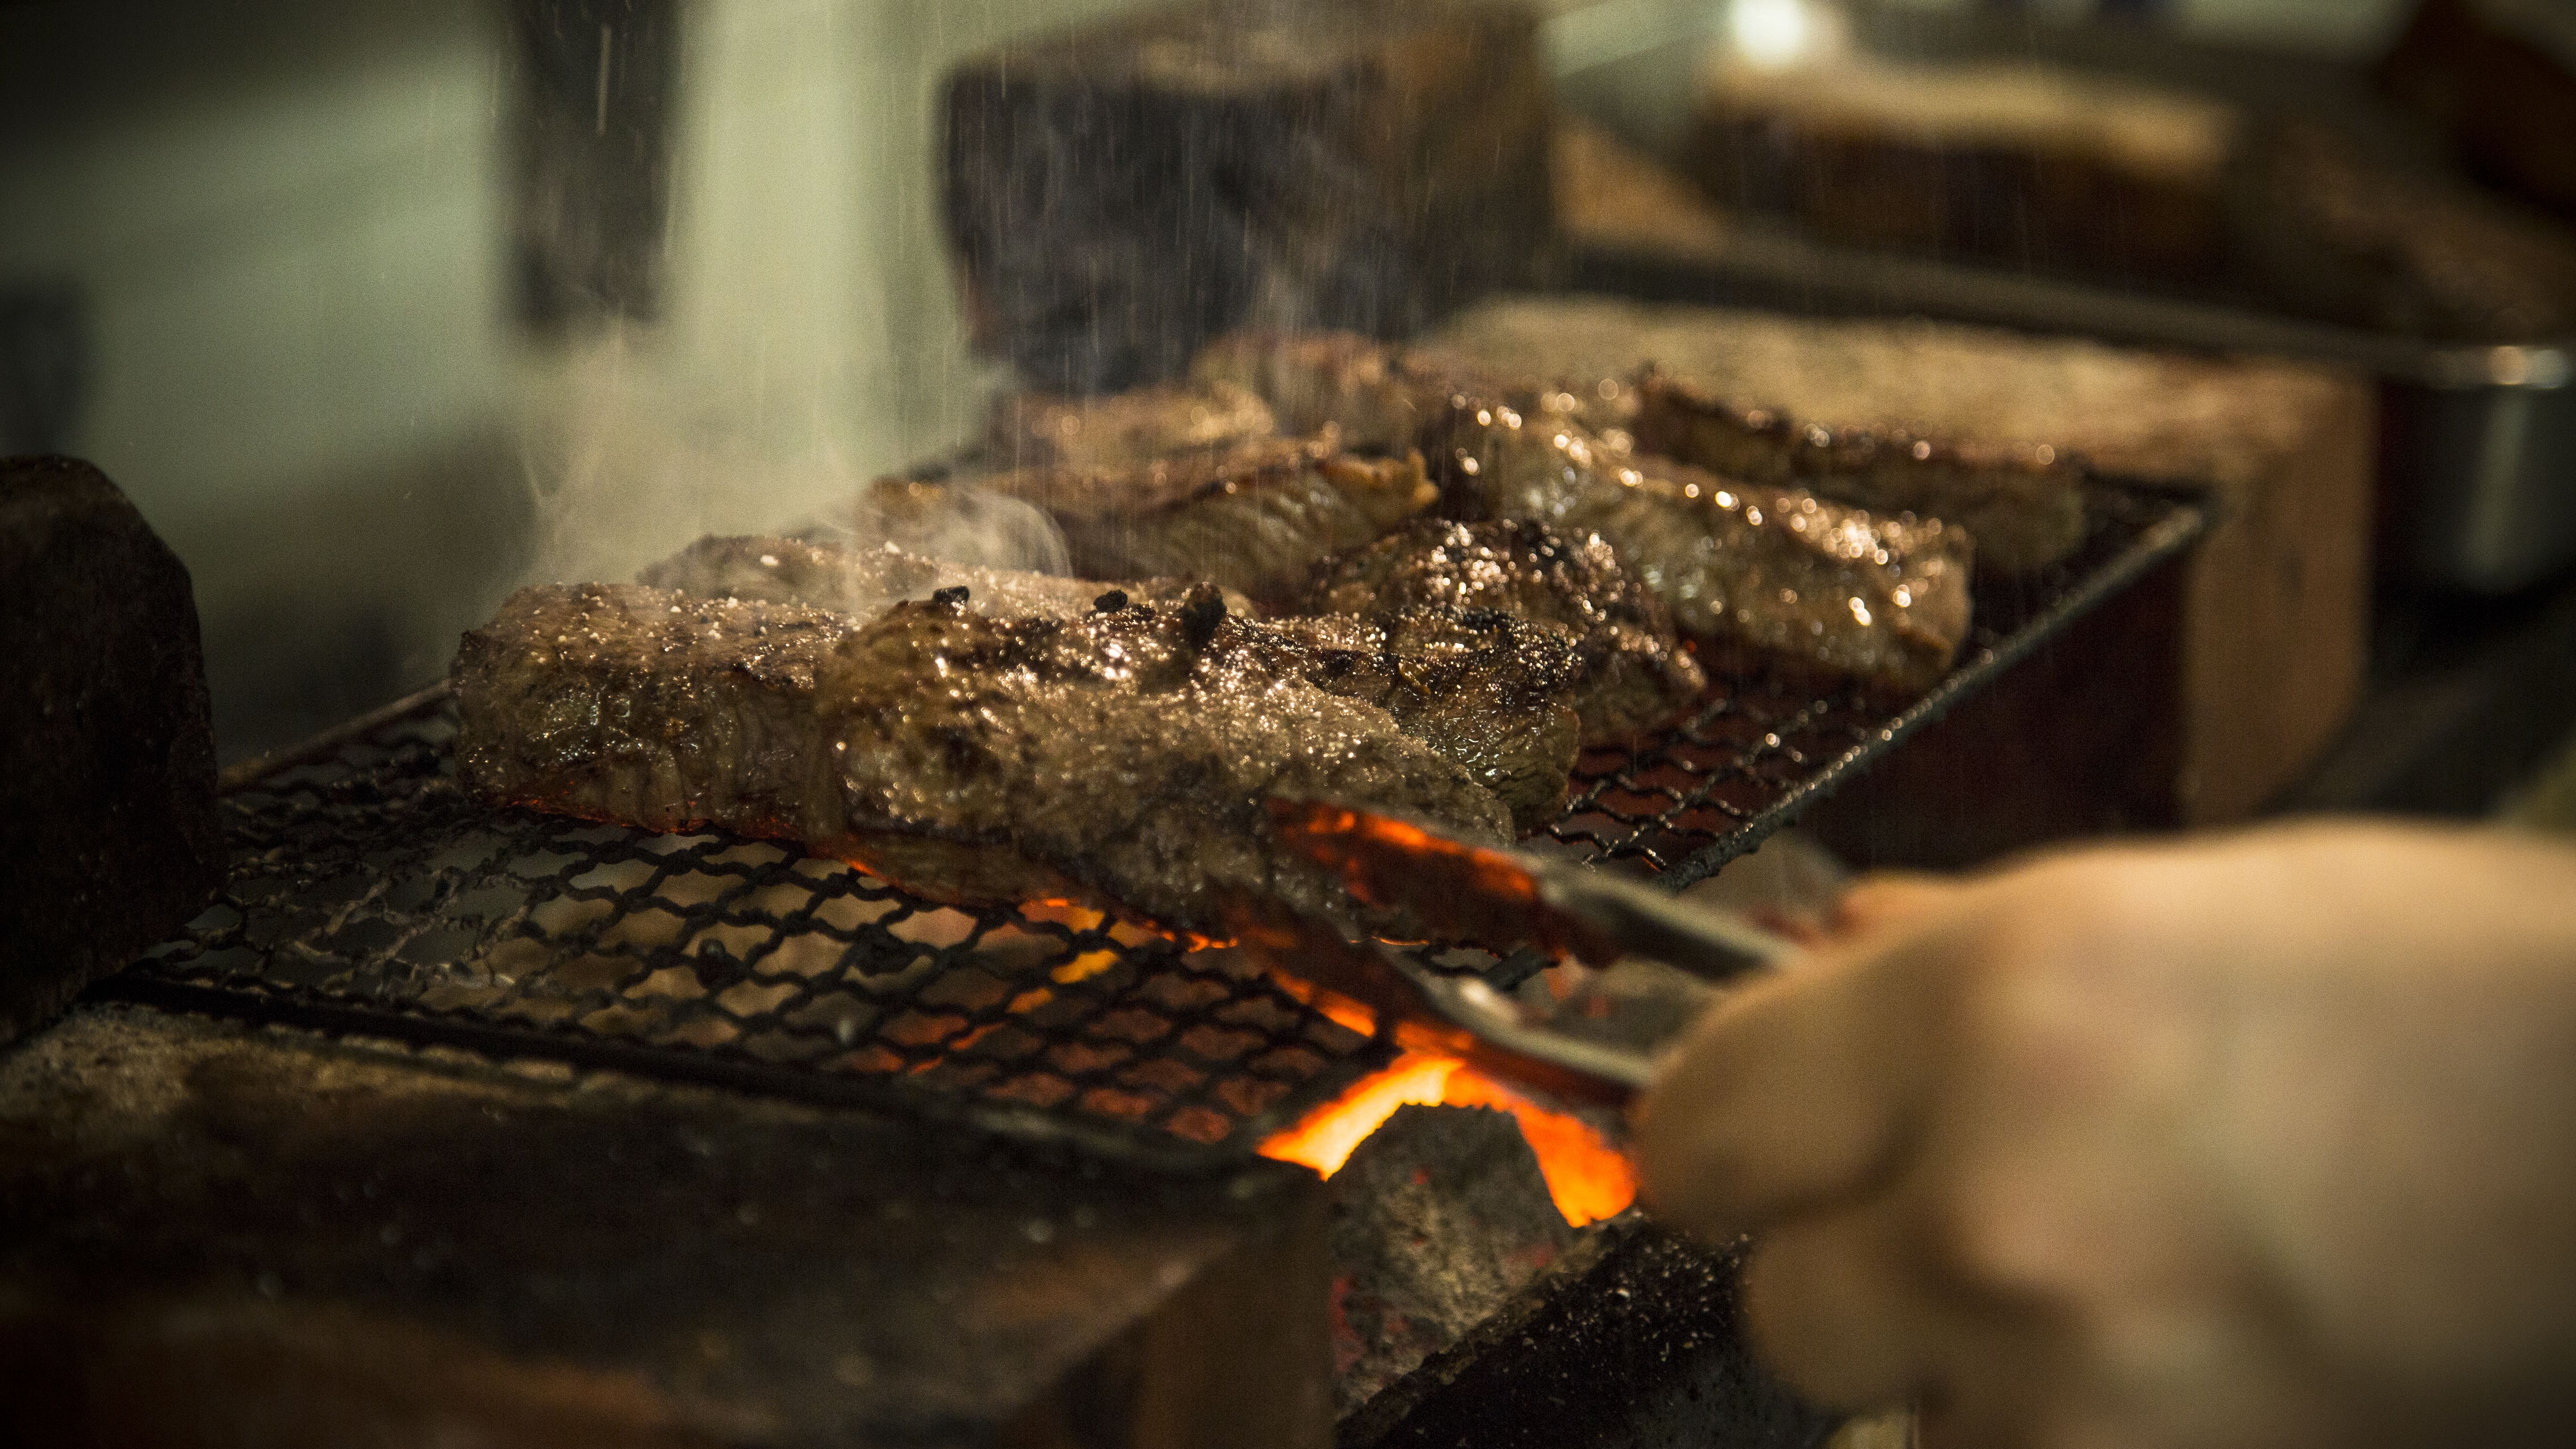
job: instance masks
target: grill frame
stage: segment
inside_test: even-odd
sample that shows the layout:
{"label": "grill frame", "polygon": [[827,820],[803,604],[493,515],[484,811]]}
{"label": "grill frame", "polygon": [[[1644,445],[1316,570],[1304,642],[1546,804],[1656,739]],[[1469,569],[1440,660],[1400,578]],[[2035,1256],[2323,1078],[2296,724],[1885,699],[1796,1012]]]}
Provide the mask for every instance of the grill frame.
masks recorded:
{"label": "grill frame", "polygon": [[[1646,848],[1632,843],[1580,853],[1615,862],[1645,861],[1657,883],[1676,892],[1715,873],[1845,785],[1916,733],[1990,686],[2007,671],[2198,542],[2214,523],[2211,501],[2197,493],[2152,484],[2098,480],[2090,492],[2095,524],[2084,546],[2069,560],[2030,578],[1978,582],[1975,621],[1953,669],[1923,695],[1890,714],[1854,697],[1809,696],[1804,707],[1834,717],[1868,717],[1873,723],[1851,728],[1846,742],[1756,810],[1742,813],[1732,830],[1674,858],[1646,858]],[[1580,794],[1541,834],[1564,844],[1560,830],[1584,809]],[[1784,737],[1776,750],[1801,765],[1805,741]],[[1686,729],[1702,727],[1706,711]]]}
{"label": "grill frame", "polygon": [[[508,1058],[533,1057],[838,1106],[871,1108],[1178,1173],[1237,1166],[1266,1136],[1393,1056],[1389,1036],[1363,1037],[1214,955],[1186,957],[1170,943],[1118,936],[1113,922],[1086,927],[1029,917],[1016,908],[982,911],[931,905],[837,864],[817,864],[787,844],[745,841],[719,831],[667,836],[475,806],[430,759],[427,777],[419,751],[440,752],[430,722],[448,708],[442,683],[286,750],[235,766],[222,779],[235,864],[221,904],[93,994],[98,997]],[[1653,873],[1658,882],[1677,890],[1740,856],[2093,611],[2184,551],[2210,524],[2207,505],[2183,494],[2116,485],[2099,490],[2095,537],[2054,576],[1980,587],[1978,628],[1957,665],[1932,691],[1897,711],[1873,710],[1858,696],[1824,696],[1767,681],[1712,703],[1692,722],[1633,752],[1588,752],[1570,808],[1531,843]],[[954,1051],[936,1042],[900,1070],[864,1073],[759,1057],[735,1038],[781,1025],[776,1011],[740,1016],[712,1003],[728,989],[756,981],[789,983],[788,972],[761,973],[762,946],[738,957],[722,942],[729,894],[678,906],[662,903],[654,859],[695,861],[714,877],[746,876],[740,892],[828,880],[815,899],[887,901],[896,924],[951,914],[971,924],[963,944],[972,948],[996,931],[1036,940],[1054,932],[1062,951],[1012,970],[1042,968],[1062,986],[1070,1034],[1039,1033],[1039,1048],[1053,1060],[1122,1008],[1119,994],[1189,989],[1214,1003],[1185,1010],[1150,1004],[1170,1028],[1152,1053],[1139,1048],[1088,1076],[1071,1074],[1075,1096],[1041,1106],[992,1095],[978,1082],[924,1077],[943,1070],[971,1079],[978,1060],[956,1066],[996,1026],[1022,1026],[1017,1007],[980,1006],[963,1014],[975,1026]],[[633,887],[580,883],[581,870],[528,876],[508,853],[513,844],[577,850],[585,836],[608,842],[588,870],[644,869],[653,885],[633,908],[610,901],[610,926],[638,912],[670,911],[688,927],[670,942],[621,942],[610,954],[631,962],[606,1009],[660,1010],[636,992],[680,967],[705,1008],[673,1011],[681,1026],[726,1016],[736,1035],[711,1044],[621,1035],[570,1016],[551,1023],[509,1017],[484,1006],[433,1007],[405,973],[463,973],[522,939],[596,949],[599,937],[519,929],[549,902],[610,899]],[[436,910],[514,879],[532,883],[524,902],[481,924],[471,951],[449,960],[400,963],[407,939],[374,962],[330,954],[335,933],[384,917],[383,898],[409,890],[435,906],[425,930],[445,929]],[[385,829],[322,887],[297,874],[290,830],[260,821],[298,790],[317,803],[296,808],[337,809],[362,822],[371,809]],[[915,969],[914,986],[878,988],[856,958],[891,946],[865,939],[872,922],[856,926],[837,967],[806,978],[807,995],[829,989],[885,1009],[868,1018],[882,1024],[960,972],[981,972],[1011,984],[1007,971],[967,954]],[[1246,1028],[1274,1054],[1305,1048],[1315,1065],[1286,1077],[1192,1057],[1171,1045],[1236,1008],[1267,1025]],[[439,838],[423,830],[478,831],[502,841],[480,876],[438,876],[417,887],[370,877],[368,859],[434,856]],[[1078,1107],[1094,1090],[1112,1087],[1120,1070],[1175,1072],[1205,1079],[1171,1091],[1172,1102],[1134,1121]],[[1266,1085],[1226,1100],[1260,1098],[1211,1140],[1184,1136],[1168,1125],[1248,1074]],[[291,878],[318,898],[265,913],[255,890],[269,878]],[[1083,953],[1105,950],[1118,958],[1095,974],[1120,978],[1085,995],[1086,978],[1054,974]],[[1640,762],[1670,771],[1697,791],[1631,788]],[[1669,828],[1693,811],[1713,812],[1727,827],[1697,840]],[[404,827],[401,790],[427,791],[433,825]],[[762,905],[776,951],[813,945]],[[247,970],[205,969],[211,954],[247,951],[257,959]],[[368,775],[398,757],[408,760],[409,784]],[[1480,969],[1494,958],[1469,951],[1450,955],[1451,969]],[[1715,799],[1729,785],[1750,785],[1751,805]],[[323,925],[277,935],[298,909]],[[1624,820],[1625,838],[1604,839],[1600,819]],[[546,960],[539,973],[567,972],[581,957]],[[1620,792],[1644,805],[1606,811]],[[1713,752],[1718,763],[1685,760],[1693,748]],[[1751,746],[1725,740],[1748,729],[1760,732]],[[888,933],[884,939],[915,953],[927,948]],[[217,919],[227,909],[241,918],[228,928]],[[310,979],[337,960],[343,969]],[[330,899],[354,888],[353,902]]]}

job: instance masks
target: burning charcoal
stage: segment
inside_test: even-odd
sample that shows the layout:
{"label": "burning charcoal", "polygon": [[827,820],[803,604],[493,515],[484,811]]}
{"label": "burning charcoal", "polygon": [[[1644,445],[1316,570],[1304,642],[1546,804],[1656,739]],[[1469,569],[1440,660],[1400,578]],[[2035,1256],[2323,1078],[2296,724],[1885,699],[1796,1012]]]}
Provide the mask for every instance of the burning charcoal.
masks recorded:
{"label": "burning charcoal", "polygon": [[1342,1413],[1348,1414],[1388,1385],[1460,1340],[1565,1251],[1576,1235],[1554,1206],[1534,1153],[1512,1116],[1481,1108],[1406,1105],[1360,1145],[1331,1180],[1337,1359]]}
{"label": "burning charcoal", "polygon": [[188,572],[112,482],[88,464],[60,458],[0,459],[0,658],[8,659],[12,686],[0,695],[0,807],[10,825],[0,849],[0,1043],[30,1031],[91,982],[113,972],[195,915],[224,878],[224,856],[215,803],[215,762],[198,622]]}
{"label": "burning charcoal", "polygon": [[978,348],[1007,356],[1043,387],[1100,392],[1177,374],[1200,343],[1234,326],[1345,326],[1385,335],[1415,330],[1477,292],[1530,280],[1551,226],[1548,95],[1533,17],[1516,7],[1440,3],[1391,7],[1362,0],[1228,0],[1156,11],[971,58],[948,79],[945,104],[946,224],[964,273]]}

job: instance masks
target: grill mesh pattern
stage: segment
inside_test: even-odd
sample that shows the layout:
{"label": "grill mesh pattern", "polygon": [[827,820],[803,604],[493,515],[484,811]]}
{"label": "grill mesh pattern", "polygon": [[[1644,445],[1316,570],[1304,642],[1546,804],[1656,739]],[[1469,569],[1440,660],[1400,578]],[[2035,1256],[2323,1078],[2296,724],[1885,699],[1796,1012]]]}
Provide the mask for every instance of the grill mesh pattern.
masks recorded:
{"label": "grill mesh pattern", "polygon": [[[475,804],[453,779],[453,708],[437,698],[355,735],[321,757],[266,775],[225,797],[233,874],[217,905],[149,956],[125,989],[175,988],[194,1003],[256,1016],[327,1007],[339,1025],[583,1059],[616,1047],[616,1064],[726,1078],[794,1093],[819,1089],[1063,1130],[1112,1146],[1240,1153],[1387,1056],[1389,1045],[1337,1024],[1223,951],[1191,951],[1144,928],[1064,905],[967,910],[923,901],[839,863],[724,834],[662,835]],[[1895,714],[1776,683],[1739,684],[1684,725],[1639,748],[1587,752],[1566,811],[1543,834],[1560,849],[1690,878],[1743,851],[1792,812],[2189,540],[2200,516],[2184,505],[2138,501],[2115,511],[2078,565],[2011,600],[1981,599],[1981,631],[1962,667],[1929,698]]]}

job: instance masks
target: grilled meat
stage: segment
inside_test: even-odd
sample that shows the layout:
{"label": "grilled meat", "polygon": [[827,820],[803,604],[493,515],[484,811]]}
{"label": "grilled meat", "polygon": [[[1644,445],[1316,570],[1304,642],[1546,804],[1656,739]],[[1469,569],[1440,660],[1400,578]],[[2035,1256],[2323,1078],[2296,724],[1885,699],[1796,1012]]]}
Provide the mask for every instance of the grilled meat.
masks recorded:
{"label": "grilled meat", "polygon": [[[926,600],[943,590],[963,588],[978,611],[1000,615],[1042,615],[1071,618],[1092,612],[1098,599],[1113,590],[1139,602],[1176,605],[1192,584],[1190,580],[1152,579],[1114,584],[1011,570],[979,568],[907,552],[890,545],[867,549],[772,536],[709,536],[638,573],[639,583],[704,596],[805,604],[870,618],[900,600]],[[1231,611],[1247,612],[1250,606],[1238,595],[1226,599]]]}
{"label": "grilled meat", "polygon": [[1574,539],[1535,519],[1505,518],[1475,524],[1443,519],[1415,519],[1369,545],[1333,560],[1304,600],[1309,613],[1357,613],[1422,606],[1502,610],[1530,619],[1581,630],[1616,623],[1668,637],[1674,632],[1669,610],[1623,570],[1613,552],[1597,539]]}
{"label": "grilled meat", "polygon": [[1504,406],[1461,406],[1442,460],[1462,510],[1489,516],[1543,520],[1574,536],[1596,536],[1609,544],[1624,567],[1667,604],[1681,630],[1737,664],[1848,680],[1887,696],[1919,693],[1947,670],[1968,627],[1970,544],[1964,532],[1936,520],[1884,519],[1795,490],[1735,484],[1700,469],[1617,451],[1570,423],[1528,418]]}
{"label": "grilled meat", "polygon": [[1266,400],[1286,431],[1311,434],[1329,426],[1337,428],[1343,445],[1355,451],[1400,454],[1415,447],[1424,429],[1444,416],[1455,379],[1445,370],[1406,351],[1353,332],[1247,332],[1231,333],[1208,344],[1191,362],[1191,377],[1204,385],[1225,385],[1247,390]]}
{"label": "grilled meat", "polygon": [[1571,386],[1535,377],[1505,377],[1454,354],[1383,343],[1354,332],[1246,332],[1231,333],[1208,344],[1191,363],[1191,376],[1204,385],[1231,385],[1266,399],[1286,431],[1308,433],[1335,427],[1345,449],[1394,455],[1429,446],[1446,423],[1453,400],[1469,397],[1506,402],[1521,411],[1563,416],[1595,431],[1610,432],[1630,427],[1638,412],[1635,392],[1625,379],[1598,379]]}
{"label": "grilled meat", "polygon": [[1193,376],[1236,384],[1264,396],[1289,428],[1309,430],[1335,424],[1352,448],[1437,450],[1453,406],[1470,401],[1504,406],[1522,416],[1573,425],[1615,446],[1674,458],[1747,483],[1798,487],[1881,514],[1904,512],[1943,519],[1977,538],[1981,561],[2006,572],[2022,573],[2059,561],[2080,545],[2088,528],[2077,466],[2048,446],[1984,445],[1918,436],[1902,429],[1826,429],[1798,424],[1775,410],[1742,407],[1652,367],[1637,377],[1504,377],[1468,359],[1429,349],[1395,347],[1349,333],[1239,333],[1211,343],[1193,364]]}
{"label": "grilled meat", "polygon": [[493,622],[466,635],[454,669],[461,719],[455,751],[463,784],[488,800],[669,831],[713,823],[850,859],[929,897],[971,903],[1062,896],[1118,905],[1178,930],[1220,932],[1229,903],[1251,900],[1347,920],[1351,906],[1329,877],[1279,847],[1262,805],[1271,796],[1344,800],[1416,815],[1480,841],[1504,839],[1508,812],[1458,766],[1397,729],[1384,710],[1319,690],[1277,661],[1208,589],[1179,605],[1135,604],[1076,617],[989,617],[954,601],[897,604],[873,621],[796,605],[694,597],[641,586],[539,586],[516,593]]}
{"label": "grilled meat", "polygon": [[1509,518],[1479,523],[1426,519],[1412,521],[1387,537],[1330,563],[1304,601],[1306,612],[1356,614],[1427,608],[1504,611],[1537,624],[1569,631],[1579,665],[1571,696],[1587,743],[1617,741],[1667,722],[1700,695],[1706,675],[1678,643],[1671,612],[1622,568],[1611,548],[1597,537],[1572,538],[1537,520]]}
{"label": "grilled meat", "polygon": [[1380,706],[1405,730],[1453,760],[1506,804],[1519,831],[1534,830],[1560,810],[1582,737],[1581,719],[1570,703],[1580,697],[1587,661],[1573,632],[1497,611],[1431,606],[1365,616],[1354,614],[1287,618],[1262,627],[1281,665],[1325,691]]}
{"label": "grilled meat", "polygon": [[1180,454],[1136,464],[1094,468],[1025,468],[983,480],[983,489],[1039,505],[1056,518],[1079,571],[1108,579],[1190,576],[1206,578],[1269,605],[1295,597],[1321,559],[1375,539],[1392,526],[1427,509],[1438,498],[1417,457],[1365,459],[1344,455],[1330,435],[1311,439],[1275,439]]}
{"label": "grilled meat", "polygon": [[[1243,642],[1269,665],[1334,694],[1385,707],[1401,729],[1457,762],[1505,801],[1522,829],[1533,828],[1560,804],[1578,745],[1567,698],[1581,692],[1586,655],[1575,635],[1499,615],[1435,606],[1394,621],[1347,618],[1245,625]],[[959,601],[982,613],[1078,619],[1105,603],[1178,606],[1207,585],[1167,581],[1118,585],[958,566],[892,550],[861,550],[772,538],[708,538],[643,572],[642,583],[698,594],[818,606],[871,617],[900,599],[924,599],[953,588],[968,591]],[[1249,611],[1239,597],[1221,597],[1231,615]]]}
{"label": "grilled meat", "polygon": [[1114,467],[1194,449],[1228,445],[1276,435],[1272,410],[1254,393],[1221,381],[1197,386],[1165,385],[1100,396],[1073,397],[1031,392],[1007,397],[996,403],[986,437],[995,456],[1013,466],[1048,465]]}
{"label": "grilled meat", "polygon": [[1635,444],[1640,452],[1667,456],[1751,485],[1805,487],[1823,497],[1885,514],[1908,512],[1956,525],[1976,540],[1979,563],[2007,573],[2027,572],[2064,559],[2082,543],[2088,529],[2079,468],[2048,445],[1979,445],[1913,436],[1901,430],[1837,430],[1797,424],[1776,411],[1738,406],[1676,377],[1650,369],[1636,384]]}

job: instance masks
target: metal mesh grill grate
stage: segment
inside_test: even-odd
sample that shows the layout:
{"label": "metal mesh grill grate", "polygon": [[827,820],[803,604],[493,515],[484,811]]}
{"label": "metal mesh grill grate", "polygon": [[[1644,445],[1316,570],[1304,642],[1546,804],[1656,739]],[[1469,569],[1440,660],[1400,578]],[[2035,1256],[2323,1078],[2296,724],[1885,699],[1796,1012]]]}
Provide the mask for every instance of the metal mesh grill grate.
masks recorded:
{"label": "metal mesh grill grate", "polygon": [[1677,888],[1701,878],[1741,854],[1924,724],[1936,719],[2073,622],[2187,546],[2207,524],[2199,508],[2154,493],[2105,488],[2095,496],[2095,530],[2076,556],[2036,577],[1978,582],[1974,626],[1952,673],[1923,698],[1893,712],[1857,696],[1821,696],[1811,687],[1773,680],[1738,681],[1716,691],[1695,717],[1639,747],[1587,751],[1576,767],[1567,807],[1541,832],[1546,839],[1590,859],[1615,861],[1649,870]]}
{"label": "metal mesh grill grate", "polygon": [[1015,1106],[1199,1145],[1237,1145],[1378,1060],[1376,1045],[1308,1008],[1221,952],[1189,952],[1140,928],[1071,906],[972,911],[927,903],[839,863],[728,835],[662,835],[478,805],[454,782],[452,705],[441,699],[377,729],[319,764],[288,770],[225,799],[234,873],[218,904],[148,959],[147,973],[164,982],[475,1027],[486,1045],[550,1050],[595,1040],[714,1054],[773,1079],[778,1069],[1001,1107]]}
{"label": "metal mesh grill grate", "polygon": [[[451,707],[434,698],[355,733],[319,758],[266,774],[225,798],[234,873],[218,904],[150,957],[121,989],[151,999],[508,1052],[531,1052],[802,1094],[891,1103],[1130,1152],[1245,1152],[1300,1111],[1386,1059],[1387,1046],[1337,1024],[1222,952],[1190,952],[1150,931],[1074,907],[966,910],[925,902],[839,863],[720,833],[668,836],[478,805],[453,780]],[[2014,601],[1979,601],[1990,619],[1967,661],[1931,696],[1896,715],[1771,684],[1744,686],[1650,746],[1587,755],[1569,808],[1546,834],[1565,848],[1692,878],[1750,847],[1795,810],[2185,543],[2201,524],[2191,507],[2137,498],[2116,510],[2077,566]]]}

